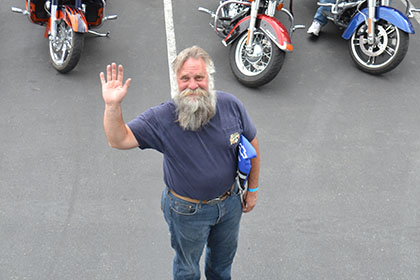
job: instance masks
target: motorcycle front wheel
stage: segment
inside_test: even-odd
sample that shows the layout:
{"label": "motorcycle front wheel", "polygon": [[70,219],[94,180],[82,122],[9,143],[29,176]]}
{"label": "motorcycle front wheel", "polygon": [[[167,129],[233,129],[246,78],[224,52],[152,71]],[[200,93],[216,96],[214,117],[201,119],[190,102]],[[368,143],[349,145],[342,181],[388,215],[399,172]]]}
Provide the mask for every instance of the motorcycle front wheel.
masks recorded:
{"label": "motorcycle front wheel", "polygon": [[247,51],[246,47],[247,35],[246,31],[239,39],[235,41],[230,50],[230,65],[233,73],[240,83],[244,84],[245,86],[254,88],[266,84],[275,78],[284,63],[285,53],[281,50],[260,30],[256,30],[254,34],[254,38],[252,52]]}
{"label": "motorcycle front wheel", "polygon": [[83,33],[78,33],[73,31],[71,27],[66,24],[62,19],[57,25],[57,35],[55,40],[50,33],[49,40],[50,60],[52,65],[58,72],[62,73],[66,73],[72,70],[77,64],[81,56],[82,51],[84,43],[84,38]]}
{"label": "motorcycle front wheel", "polygon": [[409,35],[392,24],[384,20],[381,20],[375,23],[375,36],[373,43],[369,43],[368,40],[367,25],[365,24],[360,25],[354,33],[351,38],[348,45],[351,56],[358,68],[365,72],[376,75],[385,73],[390,71],[397,67],[404,58],[407,52],[409,43]]}

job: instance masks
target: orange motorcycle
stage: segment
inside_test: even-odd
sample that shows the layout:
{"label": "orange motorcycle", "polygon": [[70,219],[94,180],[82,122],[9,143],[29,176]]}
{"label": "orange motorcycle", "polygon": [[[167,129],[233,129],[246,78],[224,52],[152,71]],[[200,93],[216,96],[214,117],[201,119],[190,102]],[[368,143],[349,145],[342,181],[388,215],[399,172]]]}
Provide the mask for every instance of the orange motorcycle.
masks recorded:
{"label": "orange motorcycle", "polygon": [[116,15],[105,16],[106,0],[26,0],[26,9],[24,10],[16,7],[12,7],[12,11],[26,15],[32,23],[47,27],[44,36],[49,39],[50,61],[54,68],[59,72],[66,73],[72,70],[77,64],[80,59],[84,43],[84,34],[89,33],[102,37],[108,37],[110,32],[103,34],[91,30],[99,27],[107,20],[117,19]]}

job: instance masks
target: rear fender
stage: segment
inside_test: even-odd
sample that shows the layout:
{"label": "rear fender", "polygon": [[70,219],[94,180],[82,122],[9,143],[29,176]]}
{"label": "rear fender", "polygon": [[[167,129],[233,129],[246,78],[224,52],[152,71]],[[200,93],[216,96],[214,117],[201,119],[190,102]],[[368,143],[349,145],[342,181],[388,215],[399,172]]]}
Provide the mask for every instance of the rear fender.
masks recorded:
{"label": "rear fender", "polygon": [[[89,32],[88,31],[88,26],[87,21],[82,11],[68,6],[64,6],[64,9],[57,10],[57,20],[63,19],[66,23],[66,24],[72,28],[74,32],[85,33]],[[49,18],[44,36],[47,38],[51,27],[51,18]]]}
{"label": "rear fender", "polygon": [[[275,18],[260,14],[257,17],[256,27],[265,33],[281,50],[289,52],[293,51],[293,46],[292,46],[290,37],[287,30],[282,23]],[[247,16],[237,23],[236,25],[230,32],[222,42],[226,46],[230,44],[242,34],[247,31],[249,26],[250,16]]]}
{"label": "rear fender", "polygon": [[[376,18],[385,20],[394,25],[398,28],[408,33],[413,34],[415,33],[412,25],[408,18],[400,11],[391,7],[379,6],[376,10]],[[354,16],[341,37],[348,40],[359,26],[365,22],[365,20],[368,16],[368,8],[365,8]]]}

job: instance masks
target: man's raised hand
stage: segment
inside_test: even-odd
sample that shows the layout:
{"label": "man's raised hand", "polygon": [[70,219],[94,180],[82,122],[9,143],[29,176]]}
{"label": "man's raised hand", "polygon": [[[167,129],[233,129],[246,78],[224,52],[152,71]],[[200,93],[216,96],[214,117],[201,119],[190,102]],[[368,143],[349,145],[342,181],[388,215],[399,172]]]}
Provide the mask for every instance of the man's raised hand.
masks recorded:
{"label": "man's raised hand", "polygon": [[115,63],[110,64],[112,65],[107,65],[107,78],[106,80],[103,72],[100,73],[100,79],[102,86],[102,95],[104,100],[107,105],[119,105],[124,98],[127,92],[130,85],[131,79],[127,79],[123,85],[123,66],[119,65],[117,71],[117,67]]}

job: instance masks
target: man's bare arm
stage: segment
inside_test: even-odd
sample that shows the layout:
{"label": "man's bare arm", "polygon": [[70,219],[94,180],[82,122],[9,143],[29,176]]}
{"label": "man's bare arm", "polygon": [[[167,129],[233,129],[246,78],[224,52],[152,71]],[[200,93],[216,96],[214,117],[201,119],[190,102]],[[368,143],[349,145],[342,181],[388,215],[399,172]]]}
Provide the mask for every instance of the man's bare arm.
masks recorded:
{"label": "man's bare arm", "polygon": [[127,125],[123,121],[121,105],[130,85],[131,79],[128,79],[123,85],[123,66],[119,64],[118,71],[116,64],[113,63],[107,66],[107,78],[105,81],[105,76],[103,72],[100,73],[100,78],[102,86],[102,95],[105,102],[104,123],[104,130],[110,146],[114,148],[123,149],[129,149],[138,147],[138,143],[135,137]]}

